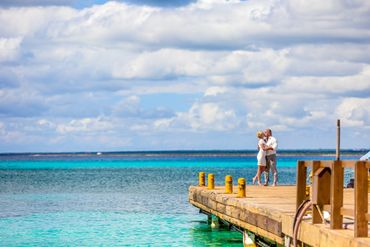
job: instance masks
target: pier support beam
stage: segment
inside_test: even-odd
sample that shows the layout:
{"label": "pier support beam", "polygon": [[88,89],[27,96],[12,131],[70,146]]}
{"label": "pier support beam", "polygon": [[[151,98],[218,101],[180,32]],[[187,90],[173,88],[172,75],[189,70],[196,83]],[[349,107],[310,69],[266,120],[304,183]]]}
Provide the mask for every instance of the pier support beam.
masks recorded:
{"label": "pier support beam", "polygon": [[214,229],[219,229],[220,225],[220,221],[218,217],[214,215],[212,215],[211,218],[211,228]]}
{"label": "pier support beam", "polygon": [[254,237],[256,236],[251,236],[253,237],[249,236],[249,235],[247,231],[244,231],[243,234],[243,246],[246,247],[257,247],[257,245],[255,244]]}

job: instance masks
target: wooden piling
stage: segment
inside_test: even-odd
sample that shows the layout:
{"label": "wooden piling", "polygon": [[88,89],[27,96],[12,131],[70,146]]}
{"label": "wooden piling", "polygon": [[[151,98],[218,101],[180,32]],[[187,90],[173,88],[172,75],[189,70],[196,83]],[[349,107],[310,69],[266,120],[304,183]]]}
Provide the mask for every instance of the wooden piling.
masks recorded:
{"label": "wooden piling", "polygon": [[368,210],[368,201],[367,172],[366,163],[362,161],[358,161],[355,165],[355,202],[355,223],[354,227],[355,237],[368,237],[368,222],[366,217]]}
{"label": "wooden piling", "polygon": [[343,221],[343,216],[341,213],[341,209],[343,206],[343,201],[344,179],[344,169],[342,166],[342,162],[340,161],[335,161],[332,165],[332,169],[331,182],[330,186],[332,189],[330,197],[331,210],[330,221],[330,225],[331,229],[342,229]]}
{"label": "wooden piling", "polygon": [[304,161],[298,161],[297,168],[297,184],[296,203],[296,207],[297,209],[306,198],[306,185],[307,169],[305,166],[305,165]]}

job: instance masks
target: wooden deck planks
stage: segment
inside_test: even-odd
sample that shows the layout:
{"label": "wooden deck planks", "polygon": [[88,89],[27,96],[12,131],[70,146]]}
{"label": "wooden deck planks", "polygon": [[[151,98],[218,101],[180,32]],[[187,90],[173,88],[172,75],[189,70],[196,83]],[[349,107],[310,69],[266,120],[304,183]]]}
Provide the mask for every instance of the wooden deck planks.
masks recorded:
{"label": "wooden deck planks", "polygon": [[[296,208],[296,186],[291,186],[264,187],[262,186],[246,186],[246,198],[236,198],[237,187],[235,185],[233,194],[225,194],[224,187],[216,186],[215,190],[208,190],[206,187],[192,186],[189,189],[189,201],[195,206],[216,215],[221,218],[247,229],[255,232],[263,236],[281,243],[284,235],[292,236],[292,230],[293,218]],[[304,221],[301,226],[298,238],[308,244],[314,246],[353,246],[357,247],[370,246],[370,238],[354,238],[353,228],[340,230],[331,230],[329,224],[313,224]],[[345,208],[354,209],[354,189],[344,189],[343,199]],[[345,223],[349,218],[345,216]]]}

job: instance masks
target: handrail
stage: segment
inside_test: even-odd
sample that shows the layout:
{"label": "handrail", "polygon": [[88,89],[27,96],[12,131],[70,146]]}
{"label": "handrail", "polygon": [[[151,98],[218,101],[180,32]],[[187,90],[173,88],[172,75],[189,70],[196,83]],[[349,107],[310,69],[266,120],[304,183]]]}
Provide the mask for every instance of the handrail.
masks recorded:
{"label": "handrail", "polygon": [[[317,208],[330,208],[330,229],[343,229],[343,216],[350,216],[354,217],[354,237],[368,237],[368,223],[370,220],[370,214],[368,214],[368,170],[370,167],[370,161],[332,161],[324,160],[322,161],[298,161],[297,166],[297,195],[296,203],[297,207],[306,199],[307,171],[309,167],[312,169],[313,178],[311,200],[316,205],[312,210],[312,222],[313,224],[322,222]],[[349,168],[354,169],[355,176],[354,197],[354,209],[343,208],[344,178],[344,168]]]}

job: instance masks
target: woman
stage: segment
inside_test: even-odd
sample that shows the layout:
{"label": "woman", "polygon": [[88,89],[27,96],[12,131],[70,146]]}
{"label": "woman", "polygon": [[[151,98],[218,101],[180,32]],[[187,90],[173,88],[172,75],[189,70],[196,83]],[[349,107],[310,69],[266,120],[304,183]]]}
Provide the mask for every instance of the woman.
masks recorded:
{"label": "woman", "polygon": [[257,155],[258,167],[257,173],[256,174],[254,178],[253,176],[253,183],[254,185],[257,179],[258,185],[261,185],[261,175],[264,171],[266,166],[266,147],[267,149],[266,143],[264,139],[265,135],[264,135],[263,131],[258,131],[257,134],[257,138],[259,139],[258,144],[258,149],[259,151]]}

